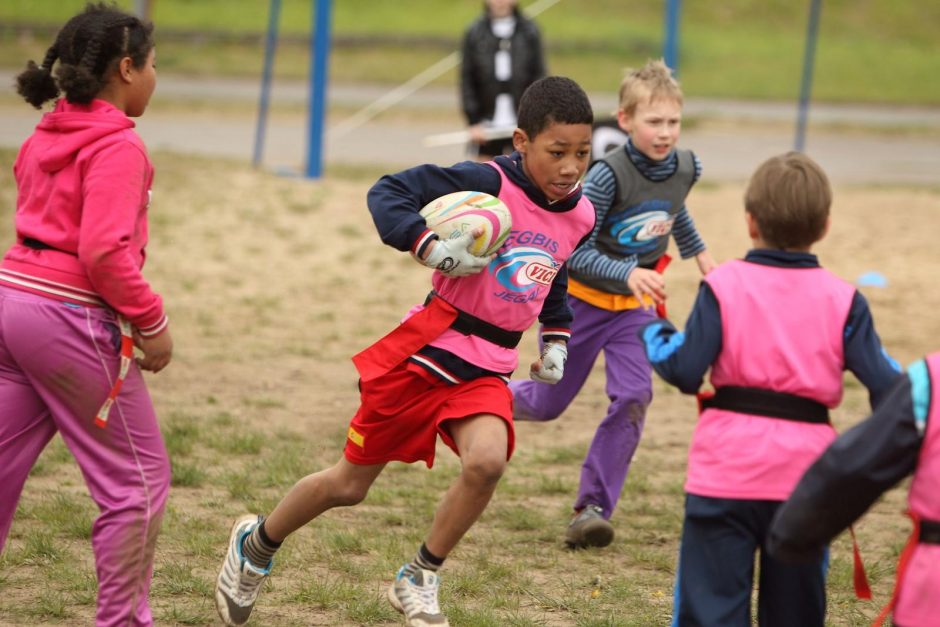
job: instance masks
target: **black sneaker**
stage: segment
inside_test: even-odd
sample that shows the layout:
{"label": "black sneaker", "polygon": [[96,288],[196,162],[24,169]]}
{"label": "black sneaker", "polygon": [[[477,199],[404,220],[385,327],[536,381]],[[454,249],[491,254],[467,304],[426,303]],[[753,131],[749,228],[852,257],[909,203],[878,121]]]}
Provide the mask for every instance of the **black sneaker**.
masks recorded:
{"label": "black sneaker", "polygon": [[604,547],[610,544],[614,537],[614,527],[602,516],[603,510],[600,506],[591,504],[586,506],[572,518],[565,535],[565,542],[571,548]]}

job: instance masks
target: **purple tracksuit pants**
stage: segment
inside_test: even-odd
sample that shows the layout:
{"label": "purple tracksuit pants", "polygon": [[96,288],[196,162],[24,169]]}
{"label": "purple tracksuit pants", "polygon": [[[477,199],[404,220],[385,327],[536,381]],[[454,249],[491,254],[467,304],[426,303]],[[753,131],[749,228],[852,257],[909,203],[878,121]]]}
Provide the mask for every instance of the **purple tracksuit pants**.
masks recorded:
{"label": "purple tracksuit pants", "polygon": [[654,319],[655,313],[641,308],[615,312],[598,308],[569,295],[569,302],[575,314],[564,373],[561,381],[554,385],[531,381],[511,381],[510,386],[514,396],[514,421],[550,421],[561,415],[582,388],[600,352],[604,350],[606,377],[606,392],[610,402],[606,415],[598,426],[582,466],[579,487],[574,509],[579,510],[589,504],[601,506],[605,519],[610,517],[619,499],[633,455],[639,443],[647,409],[652,399],[652,371],[638,334],[643,325]]}
{"label": "purple tracksuit pants", "polygon": [[7,287],[0,287],[0,490],[0,548],[2,552],[22,489],[35,460],[57,431],[77,461],[100,514],[93,524],[92,537],[98,583],[97,627],[153,625],[148,599],[155,546],[170,483],[170,464],[147,388],[138,367],[132,364],[105,429],[94,425],[94,416],[111,389],[119,367],[118,332],[114,313],[108,309],[79,307]]}

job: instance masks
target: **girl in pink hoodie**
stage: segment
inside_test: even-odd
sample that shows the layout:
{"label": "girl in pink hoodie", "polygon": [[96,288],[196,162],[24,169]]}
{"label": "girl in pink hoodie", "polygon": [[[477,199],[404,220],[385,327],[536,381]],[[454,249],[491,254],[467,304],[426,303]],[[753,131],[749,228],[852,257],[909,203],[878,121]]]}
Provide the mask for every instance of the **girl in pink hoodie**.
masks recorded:
{"label": "girl in pink hoodie", "polygon": [[[143,115],[156,84],[152,25],[104,4],[91,4],[65,24],[39,66],[31,61],[17,79],[19,93],[37,109],[64,92],[23,145],[13,166],[18,189],[15,219],[16,241],[0,261],[0,476],[0,547],[2,551],[26,476],[45,446],[58,431],[77,461],[100,513],[91,530],[99,588],[96,625],[152,625],[148,596],[155,544],[169,488],[170,464],[141,370],[158,372],[171,361],[172,342],[162,301],[142,275],[148,232],[147,219],[153,168],[131,118]],[[144,355],[134,360],[134,344]]]}

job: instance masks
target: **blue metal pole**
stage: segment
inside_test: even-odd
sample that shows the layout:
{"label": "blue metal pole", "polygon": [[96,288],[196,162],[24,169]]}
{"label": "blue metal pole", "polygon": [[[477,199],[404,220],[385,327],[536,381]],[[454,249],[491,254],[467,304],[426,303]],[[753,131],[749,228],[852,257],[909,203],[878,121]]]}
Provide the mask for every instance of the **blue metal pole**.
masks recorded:
{"label": "blue metal pole", "polygon": [[134,14],[143,19],[150,20],[152,15],[152,0],[135,0],[134,5]]}
{"label": "blue metal pole", "polygon": [[794,151],[803,152],[805,141],[805,137],[814,65],[815,51],[821,7],[821,0],[811,0],[810,12],[804,56],[796,133]]}
{"label": "blue metal pole", "polygon": [[678,40],[678,31],[679,19],[681,11],[681,0],[666,0],[665,31],[664,46],[663,55],[665,64],[672,69],[674,75],[678,76],[679,63],[678,54],[679,45]]}
{"label": "blue metal pole", "polygon": [[307,151],[306,177],[311,178],[319,178],[322,173],[322,161],[324,126],[330,40],[332,0],[315,0],[312,53],[310,81],[309,114],[309,131]]}
{"label": "blue metal pole", "polygon": [[277,37],[281,0],[271,0],[269,8],[269,18],[265,43],[265,51],[258,113],[252,162],[253,166],[257,167],[261,165],[264,144],[267,116],[269,106],[270,94]]}

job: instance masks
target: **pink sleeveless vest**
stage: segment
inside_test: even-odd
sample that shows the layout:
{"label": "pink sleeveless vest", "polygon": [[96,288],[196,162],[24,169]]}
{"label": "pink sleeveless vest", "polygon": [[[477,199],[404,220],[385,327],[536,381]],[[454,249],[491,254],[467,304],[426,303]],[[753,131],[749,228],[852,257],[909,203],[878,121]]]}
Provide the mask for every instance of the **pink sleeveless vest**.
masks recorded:
{"label": "pink sleeveless vest", "polygon": [[[783,268],[736,260],[721,265],[705,278],[719,302],[722,324],[722,349],[712,368],[710,380],[714,387],[731,386],[753,387],[798,395],[834,408],[842,398],[844,327],[855,292],[854,287],[821,268]],[[770,500],[785,500],[805,470],[836,436],[830,425],[799,422],[709,408],[699,418],[690,448],[686,492],[706,497]]]}
{"label": "pink sleeveless vest", "polygon": [[[510,210],[512,217],[512,232],[495,258],[483,272],[464,278],[449,278],[436,271],[431,279],[434,289],[443,299],[460,309],[506,330],[519,331],[528,329],[537,318],[556,274],[582,238],[593,228],[595,213],[590,201],[583,196],[575,207],[566,212],[553,212],[545,210],[529,199],[523,190],[510,181],[498,166],[490,162],[502,179],[499,197]],[[431,345],[444,349],[480,367],[497,372],[511,372],[518,366],[518,350],[499,346],[479,337],[470,337],[448,328]],[[421,305],[409,311],[409,316],[421,310]]]}
{"label": "pink sleeveless vest", "polygon": [[[926,627],[940,624],[940,545],[934,544],[917,543],[913,547],[910,557],[899,576],[899,590],[893,616],[895,622],[906,627]],[[931,401],[926,431],[918,462],[910,488],[909,503],[911,514],[918,519],[940,521],[940,353],[933,353],[926,360],[930,375]]]}

